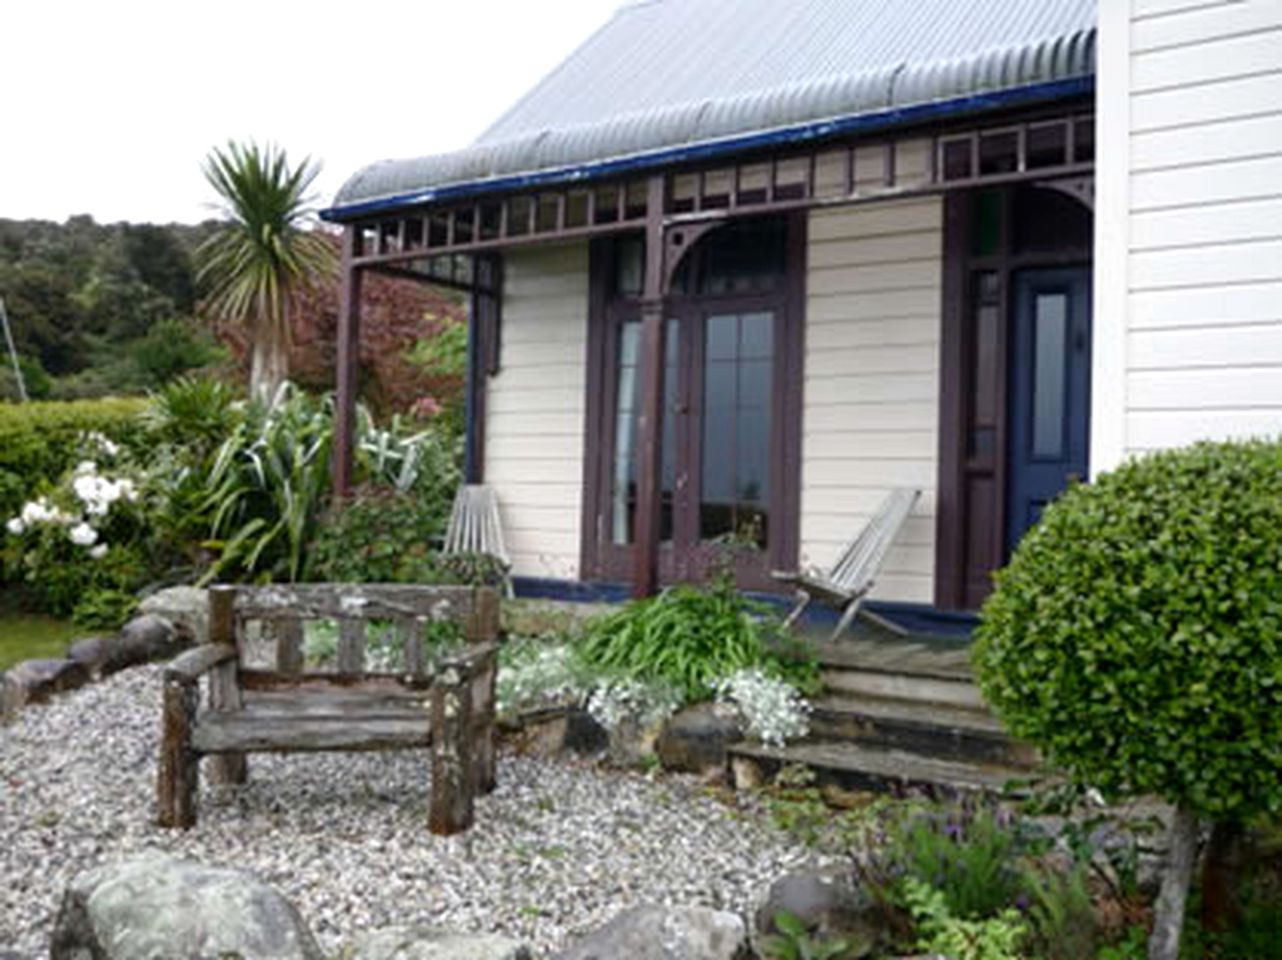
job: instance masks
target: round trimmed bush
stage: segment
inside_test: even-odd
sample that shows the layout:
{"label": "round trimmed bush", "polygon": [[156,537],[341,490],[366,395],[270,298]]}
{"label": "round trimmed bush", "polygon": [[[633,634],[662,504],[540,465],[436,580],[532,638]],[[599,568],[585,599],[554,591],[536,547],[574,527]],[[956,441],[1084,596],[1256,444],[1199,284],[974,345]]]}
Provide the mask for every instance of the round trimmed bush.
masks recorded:
{"label": "round trimmed bush", "polygon": [[1110,795],[1153,793],[1215,819],[1237,819],[1261,811],[1282,812],[1282,443],[1255,441],[1202,444],[1137,459],[1087,485],[1075,485],[1049,507],[996,578],[996,589],[983,607],[973,654],[982,691],[1012,732],[1041,746],[1052,763]]}

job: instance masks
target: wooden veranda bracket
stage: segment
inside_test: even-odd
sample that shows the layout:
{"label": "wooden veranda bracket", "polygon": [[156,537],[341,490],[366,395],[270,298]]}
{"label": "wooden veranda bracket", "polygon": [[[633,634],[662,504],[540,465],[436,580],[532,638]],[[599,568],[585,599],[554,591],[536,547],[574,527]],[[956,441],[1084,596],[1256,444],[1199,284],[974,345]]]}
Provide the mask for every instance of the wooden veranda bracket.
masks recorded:
{"label": "wooden veranda bracket", "polygon": [[671,291],[673,279],[685,257],[706,234],[721,226],[726,222],[724,217],[718,219],[694,223],[674,224],[666,224],[663,233],[663,290],[665,294]]}
{"label": "wooden veranda bracket", "polygon": [[1076,200],[1093,213],[1095,208],[1095,180],[1093,174],[1074,177],[1050,180],[1035,181],[1035,186],[1056,191],[1068,196]]}

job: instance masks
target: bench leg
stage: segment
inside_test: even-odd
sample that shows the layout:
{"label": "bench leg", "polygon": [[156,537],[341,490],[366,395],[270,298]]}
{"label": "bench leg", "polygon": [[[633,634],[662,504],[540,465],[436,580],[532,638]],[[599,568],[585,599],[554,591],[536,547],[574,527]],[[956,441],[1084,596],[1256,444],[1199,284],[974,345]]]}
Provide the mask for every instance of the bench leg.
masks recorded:
{"label": "bench leg", "polygon": [[436,679],[432,693],[431,731],[432,735],[432,783],[428,830],[437,835],[451,835],[467,830],[474,821],[474,784],[476,777],[472,739],[473,725],[471,719],[472,683],[461,669],[451,666],[446,668]]}
{"label": "bench leg", "polygon": [[[221,712],[232,712],[242,709],[243,701],[237,678],[237,665],[235,661],[228,661],[214,668],[210,675],[210,705],[213,710]],[[209,758],[208,772],[211,783],[227,785],[237,785],[246,783],[248,771],[246,757],[243,753],[218,754]],[[282,634],[277,643],[285,642]]]}
{"label": "bench leg", "polygon": [[189,828],[196,823],[196,799],[198,783],[198,755],[191,749],[190,738],[196,710],[197,690],[195,685],[167,677],[164,683],[161,742],[157,783],[158,821],[161,827]]}

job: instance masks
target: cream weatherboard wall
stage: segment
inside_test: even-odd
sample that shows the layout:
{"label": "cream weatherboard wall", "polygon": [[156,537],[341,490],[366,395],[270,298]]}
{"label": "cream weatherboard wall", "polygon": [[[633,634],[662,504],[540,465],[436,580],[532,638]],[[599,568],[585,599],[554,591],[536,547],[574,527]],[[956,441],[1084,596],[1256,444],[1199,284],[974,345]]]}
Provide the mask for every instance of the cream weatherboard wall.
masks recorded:
{"label": "cream weatherboard wall", "polygon": [[1282,0],[1100,0],[1095,346],[1092,467],[1105,468],[1129,454],[1215,437],[1282,433]]}
{"label": "cream weatherboard wall", "polygon": [[873,596],[884,599],[931,603],[933,591],[935,494],[937,470],[941,286],[942,202],[937,197],[820,210],[810,215],[807,265],[801,508],[802,563],[827,567],[893,486],[920,487],[923,496],[887,557]]}
{"label": "cream weatherboard wall", "polygon": [[576,579],[579,573],[580,529],[584,443],[588,290],[588,251],[585,242],[572,245],[518,250],[506,255],[500,369],[488,384],[485,435],[485,478],[497,491],[506,541],[516,576]]}

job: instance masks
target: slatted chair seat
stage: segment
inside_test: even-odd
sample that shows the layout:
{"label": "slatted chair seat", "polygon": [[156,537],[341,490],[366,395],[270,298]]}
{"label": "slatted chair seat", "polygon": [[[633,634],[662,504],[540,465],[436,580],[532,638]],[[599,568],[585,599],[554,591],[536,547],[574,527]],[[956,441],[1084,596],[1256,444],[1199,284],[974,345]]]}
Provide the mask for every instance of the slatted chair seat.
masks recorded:
{"label": "slatted chair seat", "polygon": [[[431,749],[432,787],[429,826],[435,833],[455,833],[472,823],[474,794],[494,787],[494,686],[497,667],[498,593],[490,588],[390,585],[307,584],[288,587],[213,587],[210,592],[210,643],[180,655],[165,670],[162,740],[157,783],[160,824],[187,828],[195,824],[199,761],[209,757],[213,779],[234,784],[245,781],[247,753]],[[333,670],[308,669],[303,657],[304,623],[309,620],[337,620],[338,647]],[[399,670],[365,668],[366,629],[371,622],[393,622],[403,648]],[[428,663],[421,643],[427,624],[447,620],[461,622],[469,644]],[[252,660],[249,626],[256,623],[276,643],[271,667]],[[201,677],[208,677],[208,704],[199,705]]]}
{"label": "slatted chair seat", "polygon": [[[890,493],[856,536],[841,552],[830,570],[776,571],[772,575],[778,580],[796,587],[799,600],[784,622],[789,629],[797,622],[811,601],[816,600],[842,610],[841,618],[829,641],[837,640],[860,611],[864,600],[875,583],[886,554],[920,496],[920,489],[898,488]],[[883,625],[900,633],[899,628],[878,618]]]}
{"label": "slatted chair seat", "polygon": [[505,593],[509,597],[513,596],[513,588],[509,573],[512,562],[504,542],[497,496],[492,488],[483,484],[466,484],[458,488],[449,519],[443,549],[444,555],[480,555],[492,558],[501,568]]}

